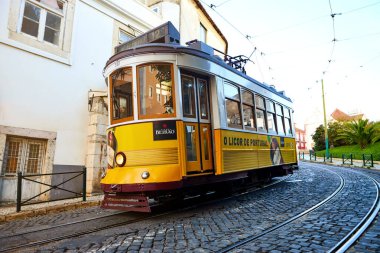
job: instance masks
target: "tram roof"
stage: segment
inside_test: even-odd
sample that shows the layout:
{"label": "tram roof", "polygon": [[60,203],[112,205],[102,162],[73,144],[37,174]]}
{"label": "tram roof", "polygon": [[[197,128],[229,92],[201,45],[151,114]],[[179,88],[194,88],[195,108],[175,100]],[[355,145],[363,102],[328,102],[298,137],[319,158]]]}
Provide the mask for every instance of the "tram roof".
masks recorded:
{"label": "tram roof", "polygon": [[209,53],[193,48],[184,46],[178,44],[174,44],[168,43],[169,44],[159,43],[150,43],[141,45],[122,51],[112,56],[107,62],[105,68],[115,61],[128,57],[152,53],[168,53],[183,54],[187,54],[199,57],[213,62],[248,80],[273,93],[291,102],[293,101],[289,97],[285,96],[283,92],[278,92],[275,88],[262,83],[251,77],[237,70],[226,63],[220,58],[214,55],[210,55]]}

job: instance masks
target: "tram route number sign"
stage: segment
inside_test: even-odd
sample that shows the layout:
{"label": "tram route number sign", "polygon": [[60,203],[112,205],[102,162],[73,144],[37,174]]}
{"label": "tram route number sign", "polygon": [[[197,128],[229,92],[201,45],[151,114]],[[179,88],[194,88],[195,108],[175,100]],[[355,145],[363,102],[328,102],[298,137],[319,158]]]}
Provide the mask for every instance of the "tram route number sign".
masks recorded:
{"label": "tram route number sign", "polygon": [[175,140],[177,139],[176,122],[177,121],[156,121],[158,122],[153,122],[153,135],[154,141],[165,140]]}

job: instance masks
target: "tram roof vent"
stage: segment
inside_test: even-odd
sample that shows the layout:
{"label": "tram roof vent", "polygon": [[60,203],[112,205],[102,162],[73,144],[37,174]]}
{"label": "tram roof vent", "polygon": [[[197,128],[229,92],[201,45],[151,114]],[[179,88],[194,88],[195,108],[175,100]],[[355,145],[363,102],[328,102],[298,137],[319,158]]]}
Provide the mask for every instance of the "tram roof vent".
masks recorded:
{"label": "tram roof vent", "polygon": [[179,33],[172,23],[170,21],[168,22],[163,24],[137,37],[120,45],[115,47],[116,51],[116,53],[136,47],[140,45],[151,43],[168,43],[179,44],[180,42],[180,35]]}
{"label": "tram roof vent", "polygon": [[188,47],[199,50],[208,54],[212,56],[214,55],[214,48],[213,48],[205,43],[197,40],[193,40],[185,43],[189,46]]}

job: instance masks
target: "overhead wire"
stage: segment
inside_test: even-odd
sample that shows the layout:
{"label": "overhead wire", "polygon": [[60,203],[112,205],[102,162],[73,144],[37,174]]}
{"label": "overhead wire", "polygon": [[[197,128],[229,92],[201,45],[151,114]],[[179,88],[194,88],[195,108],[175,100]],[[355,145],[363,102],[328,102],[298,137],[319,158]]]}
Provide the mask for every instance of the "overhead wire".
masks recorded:
{"label": "overhead wire", "polygon": [[[247,39],[252,46],[253,46],[253,50],[248,58],[249,61],[251,58],[258,49],[257,48],[255,44],[251,41],[252,37],[249,35],[245,34],[241,31],[234,25],[221,14],[214,8],[216,8],[230,1],[231,0],[227,0],[218,5],[210,4],[211,5],[207,4],[204,0],[198,0],[201,2],[212,10],[221,18],[228,24],[236,31],[246,39]],[[258,68],[261,75],[264,80],[264,76],[259,65],[258,64]],[[262,52],[259,54],[262,56],[266,55]],[[258,60],[256,54],[256,61]],[[273,76],[272,79],[274,79]]]}
{"label": "overhead wire", "polygon": [[335,16],[340,15],[342,15],[342,13],[334,13],[332,8],[331,1],[332,0],[329,0],[330,14],[330,15],[332,19],[332,23],[333,37],[332,44],[333,42],[332,48],[330,53],[330,57],[329,57],[327,66],[326,66],[325,70],[323,70],[322,74],[325,75],[325,74],[328,70],[330,66],[332,61],[333,61],[333,56],[335,48],[336,43],[337,41],[336,37],[335,22]]}
{"label": "overhead wire", "polygon": [[357,8],[342,12],[338,13],[334,13],[333,10],[331,2],[331,0],[329,0],[330,14],[331,18],[332,18],[333,38],[332,43],[333,41],[333,44],[329,59],[328,60],[328,64],[326,70],[322,71],[324,75],[327,71],[332,61],[332,59],[336,44],[337,41],[345,41],[357,38],[361,38],[375,35],[380,34],[380,33],[374,33],[360,36],[343,39],[338,40],[336,37],[335,18],[335,16],[340,15],[347,14],[361,10],[367,8],[380,4],[380,1],[379,1],[363,6]]}
{"label": "overhead wire", "polygon": [[339,39],[340,43],[342,41],[347,41],[357,39],[361,39],[367,37],[380,35],[380,32],[375,32],[377,33],[372,33],[356,36],[343,39]]}
{"label": "overhead wire", "polygon": [[225,0],[225,1],[217,5],[210,4],[210,6],[219,7],[232,0]]}
{"label": "overhead wire", "polygon": [[[269,34],[282,31],[313,22],[320,19],[330,16],[332,20],[332,25],[333,39],[328,43],[332,43],[332,47],[329,55],[328,62],[326,68],[322,71],[323,76],[328,71],[333,60],[334,53],[336,48],[336,42],[341,41],[349,40],[369,36],[374,36],[380,33],[376,33],[365,35],[360,36],[362,37],[354,37],[338,40],[336,36],[336,27],[335,18],[337,15],[348,14],[354,12],[380,4],[380,0],[357,8],[338,13],[334,13],[331,2],[331,0],[329,0],[330,15],[324,15],[313,18],[309,20],[282,28],[271,31],[267,33],[260,34],[255,36],[250,36],[252,35],[245,34],[234,25],[226,18],[220,13],[215,9],[217,8],[231,1],[232,0],[226,0],[219,4],[207,4],[204,0],[200,0],[204,5],[208,7],[212,10],[221,18],[243,37],[248,40],[251,45],[253,46],[253,50],[250,54],[249,59],[253,56],[254,53],[260,53],[260,55],[263,59],[265,61],[263,52],[258,52],[257,46],[250,39],[263,36]],[[258,65],[259,70],[262,76],[261,67]],[[271,54],[286,52],[284,51],[272,53]],[[272,69],[268,64],[268,69],[272,71]],[[256,56],[256,61],[258,61],[257,54]],[[299,48],[295,50],[304,50]],[[295,51],[294,49],[290,51]],[[272,80],[274,79],[272,76]]]}
{"label": "overhead wire", "polygon": [[350,10],[342,12],[342,14],[347,14],[349,13],[358,11],[366,8],[371,7],[375,5],[380,4],[380,1],[376,1],[378,2],[373,2],[375,3],[370,4],[360,7]]}

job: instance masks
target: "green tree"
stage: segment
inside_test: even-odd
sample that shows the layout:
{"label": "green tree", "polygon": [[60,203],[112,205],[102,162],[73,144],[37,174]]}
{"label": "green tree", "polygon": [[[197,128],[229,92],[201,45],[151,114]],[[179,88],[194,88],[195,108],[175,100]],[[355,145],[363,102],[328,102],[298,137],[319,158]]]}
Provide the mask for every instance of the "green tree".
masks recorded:
{"label": "green tree", "polygon": [[344,124],[341,122],[332,122],[328,123],[328,129],[329,145],[334,147],[343,146],[347,145],[348,144],[346,140],[342,139],[339,138],[339,134],[343,131],[344,127]]}
{"label": "green tree", "polygon": [[321,125],[317,127],[314,134],[313,133],[312,138],[314,142],[314,147],[315,151],[319,151],[325,149],[325,144],[324,129],[325,129],[323,125]]}
{"label": "green tree", "polygon": [[371,142],[374,143],[380,141],[380,121],[374,123],[374,127],[375,131],[374,136]]}
{"label": "green tree", "polygon": [[358,144],[362,150],[364,148],[370,143],[374,143],[380,139],[379,132],[380,127],[379,122],[375,123],[373,122],[369,122],[368,119],[364,120],[360,119],[357,121],[353,121],[345,124],[343,129],[339,135],[338,139],[346,140],[350,144]]}

